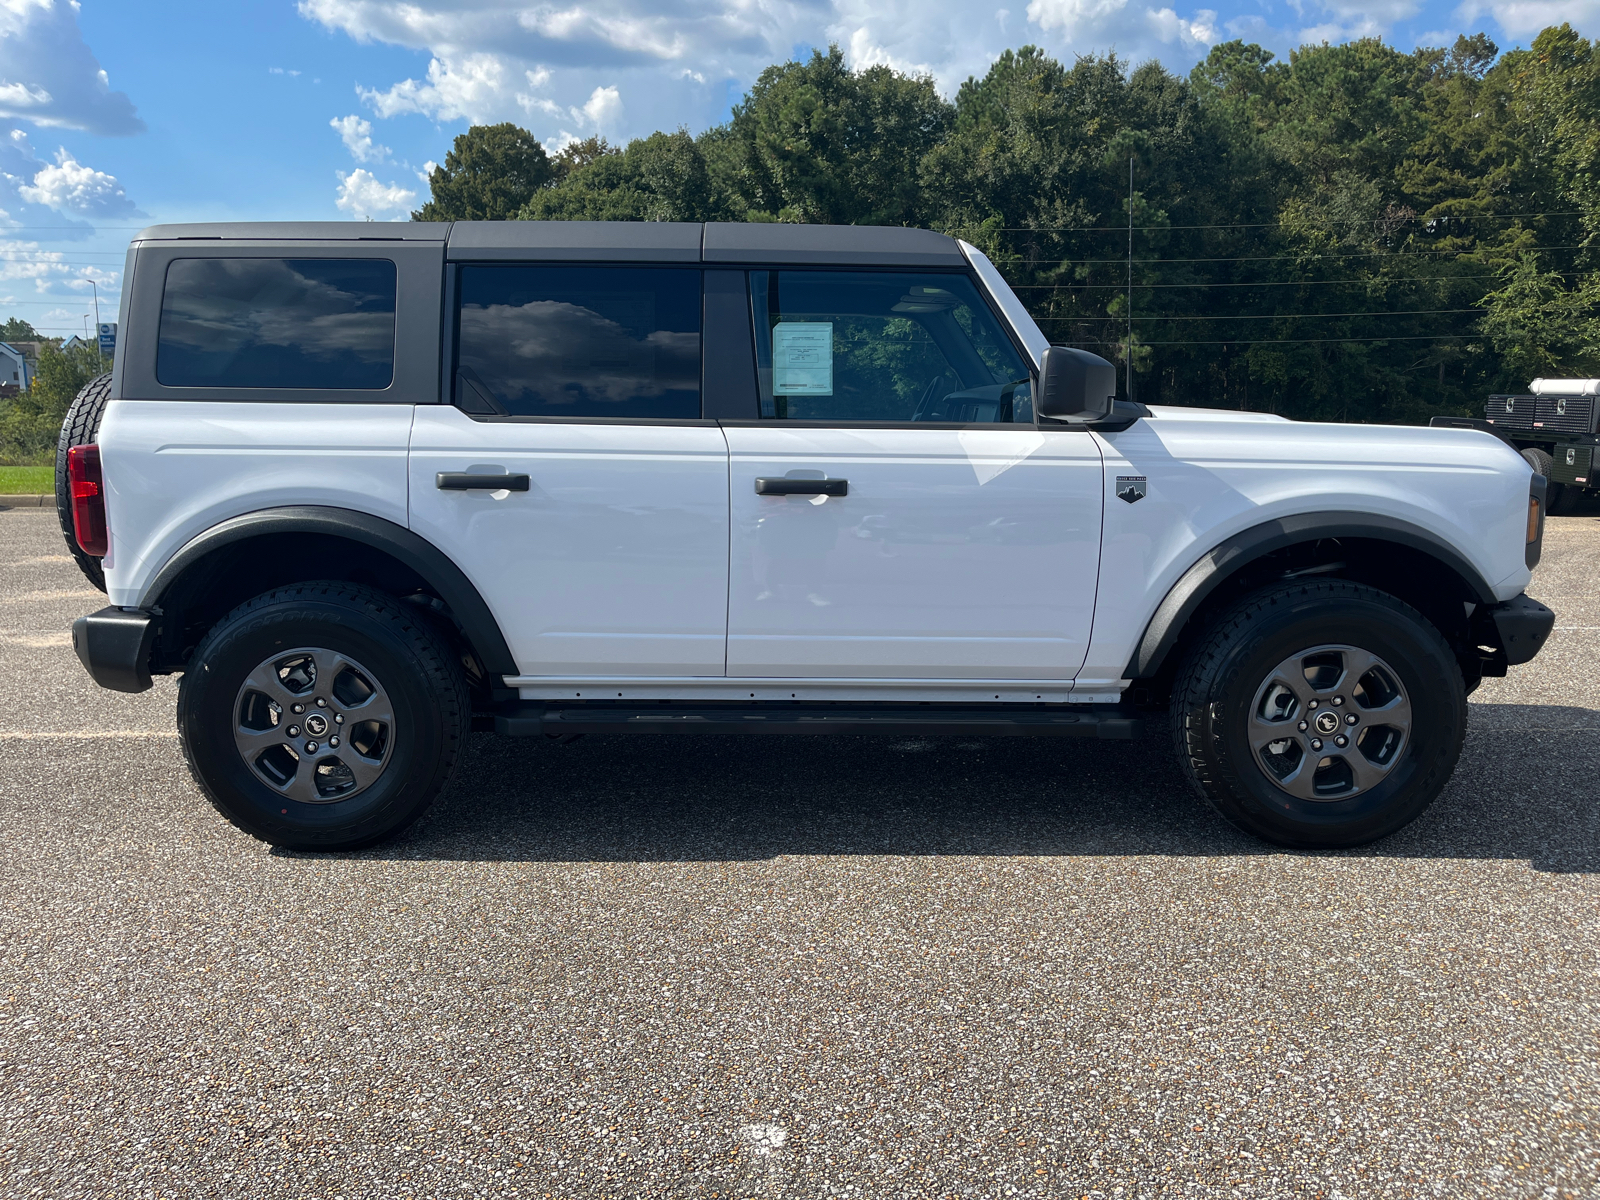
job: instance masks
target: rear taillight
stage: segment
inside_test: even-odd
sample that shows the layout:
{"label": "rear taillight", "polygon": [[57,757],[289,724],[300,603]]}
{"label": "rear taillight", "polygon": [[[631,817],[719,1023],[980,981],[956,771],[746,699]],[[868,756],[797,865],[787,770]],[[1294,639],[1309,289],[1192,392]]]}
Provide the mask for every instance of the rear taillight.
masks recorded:
{"label": "rear taillight", "polygon": [[108,552],[109,543],[102,470],[98,444],[86,444],[70,448],[68,454],[68,479],[71,496],[74,531],[77,543],[87,555],[103,558]]}

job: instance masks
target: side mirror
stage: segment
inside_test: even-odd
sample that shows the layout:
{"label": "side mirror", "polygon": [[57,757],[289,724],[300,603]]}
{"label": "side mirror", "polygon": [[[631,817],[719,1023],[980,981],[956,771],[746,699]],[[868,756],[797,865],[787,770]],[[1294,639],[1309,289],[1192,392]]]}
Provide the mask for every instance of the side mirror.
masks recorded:
{"label": "side mirror", "polygon": [[1116,390],[1116,369],[1109,361],[1083,350],[1061,346],[1048,346],[1044,353],[1036,411],[1043,417],[1084,422],[1106,419],[1112,414]]}

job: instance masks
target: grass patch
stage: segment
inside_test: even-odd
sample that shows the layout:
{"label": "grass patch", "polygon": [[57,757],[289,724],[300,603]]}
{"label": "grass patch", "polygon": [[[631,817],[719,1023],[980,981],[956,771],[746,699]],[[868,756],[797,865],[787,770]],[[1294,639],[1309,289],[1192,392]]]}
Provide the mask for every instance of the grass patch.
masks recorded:
{"label": "grass patch", "polygon": [[0,466],[0,495],[41,494],[54,492],[54,466]]}

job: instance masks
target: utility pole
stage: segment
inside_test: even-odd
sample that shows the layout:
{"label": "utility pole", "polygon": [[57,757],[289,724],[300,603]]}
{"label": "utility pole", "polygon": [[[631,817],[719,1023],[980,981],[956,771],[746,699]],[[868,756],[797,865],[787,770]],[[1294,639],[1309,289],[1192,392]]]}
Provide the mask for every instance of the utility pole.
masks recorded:
{"label": "utility pole", "polygon": [[1133,262],[1132,258],[1133,242],[1133,207],[1134,157],[1130,155],[1129,167],[1128,217],[1127,266],[1127,338],[1126,383],[1127,397],[1130,402],[1134,401],[1133,336],[1133,299],[1132,292]]}
{"label": "utility pole", "polygon": [[94,280],[90,279],[93,291],[96,332],[95,344],[101,365],[104,366],[104,354],[99,350],[100,342],[99,338],[100,328],[100,311],[98,307],[98,295],[97,286]]}

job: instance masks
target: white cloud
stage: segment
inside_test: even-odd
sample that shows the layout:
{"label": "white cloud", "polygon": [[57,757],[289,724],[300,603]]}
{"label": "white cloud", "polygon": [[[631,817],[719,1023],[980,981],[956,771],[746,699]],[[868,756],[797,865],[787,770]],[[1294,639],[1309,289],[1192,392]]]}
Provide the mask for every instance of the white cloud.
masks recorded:
{"label": "white cloud", "polygon": [[1157,38],[1164,43],[1170,44],[1175,42],[1198,48],[1207,48],[1218,40],[1216,29],[1217,13],[1211,10],[1198,10],[1192,19],[1187,20],[1181,17],[1171,7],[1158,10],[1146,10],[1147,22]]}
{"label": "white cloud", "polygon": [[[92,279],[99,285],[102,304],[109,297],[115,297],[120,291],[121,272],[71,266],[65,262],[65,252],[43,249],[38,241],[0,240],[0,281],[32,281],[37,293],[49,293],[62,286],[88,291],[88,281]],[[48,313],[45,318],[57,317],[61,313]],[[79,314],[72,312],[71,317],[75,323]]]}
{"label": "white cloud", "polygon": [[364,168],[358,168],[347,174],[339,173],[341,184],[335,204],[338,208],[359,218],[386,216],[409,209],[417,194],[415,190],[404,188],[397,184],[382,182]]}
{"label": "white cloud", "polygon": [[134,213],[135,208],[114,176],[79,163],[64,147],[57,152],[55,164],[42,167],[34,176],[31,184],[23,184],[16,190],[24,200],[75,215],[89,218],[122,216]]}
{"label": "white cloud", "polygon": [[595,88],[590,97],[580,110],[574,110],[574,119],[582,118],[589,125],[598,130],[605,130],[613,127],[619,122],[623,107],[618,89],[613,86]]}
{"label": "white cloud", "polygon": [[329,125],[339,133],[346,148],[357,162],[368,162],[375,163],[384,161],[390,153],[388,147],[373,142],[371,122],[352,114],[341,118],[333,118]]}
{"label": "white cloud", "polygon": [[1582,33],[1593,36],[1600,32],[1600,3],[1595,0],[1491,0],[1485,3],[1468,1],[1455,12],[1456,19],[1466,26],[1476,25],[1484,14],[1490,14],[1507,34],[1516,38],[1530,38],[1545,27],[1566,22]]}
{"label": "white cloud", "polygon": [[0,4],[0,81],[0,118],[22,119],[41,126],[71,128],[99,134],[122,135],[140,132],[144,127],[127,95],[110,89],[108,77],[84,42],[77,23],[77,0],[3,0]]}

